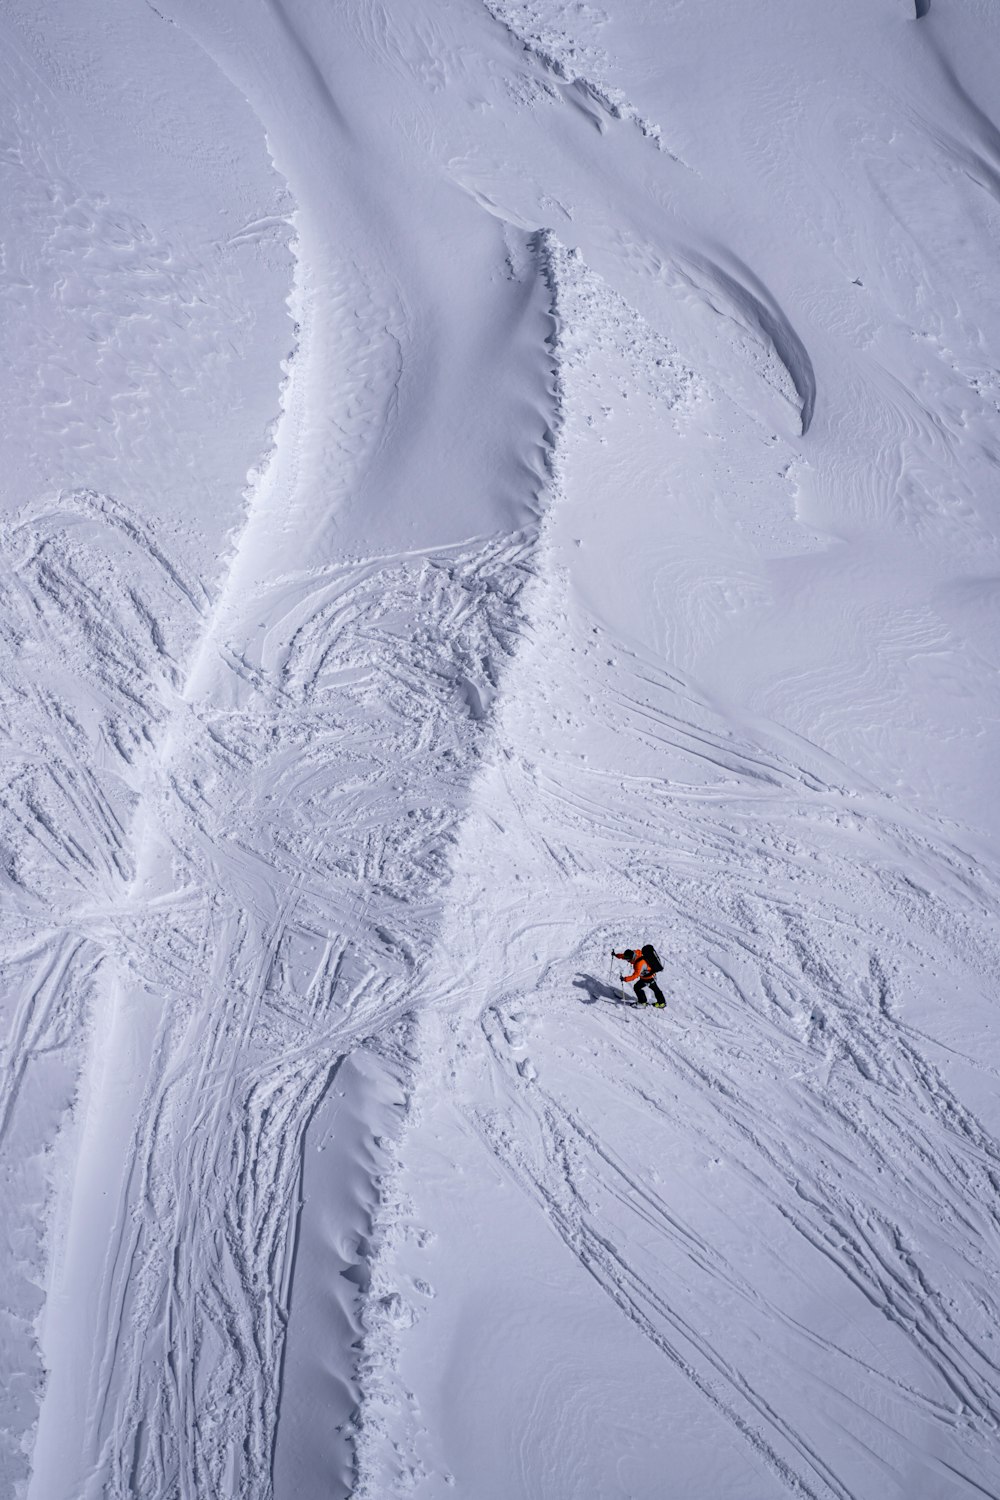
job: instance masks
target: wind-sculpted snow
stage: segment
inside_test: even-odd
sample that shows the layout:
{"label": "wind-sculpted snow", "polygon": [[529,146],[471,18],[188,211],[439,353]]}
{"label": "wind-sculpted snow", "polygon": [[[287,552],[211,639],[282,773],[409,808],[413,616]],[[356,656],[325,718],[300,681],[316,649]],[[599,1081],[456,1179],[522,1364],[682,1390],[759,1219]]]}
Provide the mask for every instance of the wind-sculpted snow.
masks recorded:
{"label": "wind-sculpted snow", "polygon": [[[179,545],[211,575],[217,542],[243,518],[246,467],[261,451],[266,423],[276,414],[274,333],[288,345],[281,298],[287,286],[288,207],[266,181],[264,143],[242,144],[238,132],[247,119],[217,71],[178,37],[173,45],[195,89],[210,75],[215,95],[206,106],[237,143],[226,148],[207,138],[182,101],[162,97],[159,110],[129,95],[108,111],[106,64],[74,56],[75,31],[90,35],[81,9],[56,2],[48,12],[49,52],[35,32],[32,7],[14,3],[7,8],[0,76],[5,104],[0,130],[0,179],[5,205],[4,251],[0,269],[4,314],[4,375],[0,395],[5,434],[4,514],[60,491],[92,489],[124,498],[184,536]],[[151,14],[108,0],[104,11],[125,54],[141,56],[159,25]],[[231,416],[234,389],[251,438]],[[137,80],[149,59],[134,64]]]}
{"label": "wind-sculpted snow", "polygon": [[[1,168],[10,207],[0,266],[7,327],[0,407],[12,432],[0,538],[3,1051],[0,1055],[0,1156],[5,1184],[2,1483],[28,1500],[568,1496],[951,1500],[999,1491],[1000,1140],[992,1039],[1000,909],[995,777],[998,682],[996,135],[988,104],[997,37],[991,10],[851,0],[836,6],[567,5],[558,0],[421,0],[420,4],[59,0],[44,19],[18,0],[4,22]],[[610,951],[652,938],[664,959],[665,1010],[627,1009]]]}
{"label": "wind-sculpted snow", "polygon": [[[463,1305],[491,1301],[473,1233],[443,1207],[436,1164],[443,1150],[462,1179],[486,1172],[475,1143],[554,1230],[583,1275],[664,1361],[651,1402],[674,1409],[679,1378],[745,1446],[755,1493],[830,1496],[991,1493],[1000,1398],[993,1339],[1000,1301],[997,1200],[1000,1140],[950,1080],[956,1061],[987,1103],[998,1068],[906,1018],[929,983],[938,1002],[988,1006],[996,970],[999,869],[973,838],[914,813],[809,743],[769,726],[736,732],[693,685],[573,605],[574,571],[531,586],[530,639],[517,656],[518,694],[501,703],[496,752],[480,773],[451,884],[438,1003],[420,1012],[424,1073],[377,1239],[382,1288],[410,1290],[406,1327],[425,1321],[428,1337],[382,1328],[367,1353],[379,1409],[393,1412],[361,1446],[365,1496],[409,1488],[442,1494],[441,1473],[477,1474],[477,1494],[546,1493],[554,1472],[576,1492],[570,1452],[552,1470],[548,1426],[532,1417],[513,1454],[486,1437],[478,1410],[495,1410],[507,1381],[543,1392],[559,1359],[536,1349],[537,1371],[512,1366],[499,1327],[478,1338],[480,1365],[445,1416],[424,1365],[435,1342],[460,1343]],[[613,391],[641,401],[651,371],[682,442],[712,395],[692,384],[676,351],[629,331],[629,318],[572,257],[552,258],[564,414],[550,545],[579,523],[568,515],[579,447],[594,453],[592,411]],[[571,1347],[570,1323],[597,1317],[585,1292],[531,1257],[508,1198],[488,1218],[496,1265],[529,1265],[547,1287],[544,1318]],[[669,997],[666,1013],[624,1011],[607,960],[623,934],[658,933]],[[686,1456],[672,1433],[647,1438],[636,1492],[654,1494],[668,1449],[695,1493],[718,1493],[726,1478],[724,1431]],[[610,1399],[573,1365],[564,1398],[584,1427]],[[589,1452],[594,1492],[614,1492],[615,1460]],[[453,1248],[438,1253],[418,1236],[442,1211]],[[419,1290],[447,1279],[450,1316]],[[445,1075],[453,1086],[445,1105],[430,1080]]]}

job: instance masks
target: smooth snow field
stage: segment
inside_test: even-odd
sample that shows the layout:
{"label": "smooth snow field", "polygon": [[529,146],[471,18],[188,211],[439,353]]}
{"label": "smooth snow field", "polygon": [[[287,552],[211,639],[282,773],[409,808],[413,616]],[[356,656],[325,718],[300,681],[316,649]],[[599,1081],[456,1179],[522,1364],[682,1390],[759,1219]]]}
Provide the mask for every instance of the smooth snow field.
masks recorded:
{"label": "smooth snow field", "polygon": [[[983,0],[7,0],[0,10],[0,959],[0,1496],[21,1500],[998,1500],[1000,1484],[1000,4]],[[611,952],[653,941],[661,954],[665,1010],[627,1008]]]}

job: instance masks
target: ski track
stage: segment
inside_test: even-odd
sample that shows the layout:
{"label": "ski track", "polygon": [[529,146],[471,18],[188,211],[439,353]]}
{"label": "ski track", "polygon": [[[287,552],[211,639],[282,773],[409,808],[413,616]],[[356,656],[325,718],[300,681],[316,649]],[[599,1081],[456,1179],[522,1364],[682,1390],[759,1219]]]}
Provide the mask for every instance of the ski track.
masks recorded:
{"label": "ski track", "polygon": [[[238,1473],[239,1493],[263,1494],[269,1483],[287,1290],[284,1265],[300,1168],[300,1140],[338,1057],[412,1006],[420,959],[432,940],[440,886],[461,808],[462,786],[477,755],[475,724],[510,646],[513,612],[530,548],[517,536],[446,556],[345,568],[332,576],[284,582],[288,637],[269,640],[270,664],[252,663],[247,708],[187,717],[161,790],[160,826],[168,830],[182,908],[126,954],[133,980],[152,993],[170,985],[127,1166],[117,1237],[108,1254],[98,1325],[111,1331],[97,1359],[88,1438],[96,1494],[158,1496],[225,1491]],[[318,837],[337,799],[336,835]],[[266,868],[269,902],[262,908],[258,872]],[[407,641],[398,632],[403,620],[422,625]]]}
{"label": "ski track", "polygon": [[[646,786],[642,802],[646,844],[685,838],[666,890],[655,867],[622,875],[616,891],[623,908],[658,912],[657,930],[670,933],[669,1010],[646,1018],[595,1003],[592,1010],[567,1017],[566,965],[535,990],[514,988],[485,1003],[478,1022],[497,1073],[494,1110],[470,1106],[469,1122],[616,1305],[729,1420],[793,1493],[845,1497],[861,1493],[828,1434],[796,1430],[754,1352],[754,1340],[784,1335],[784,1354],[801,1378],[841,1391],[860,1381],[891,1448],[927,1426],[961,1434],[968,1463],[989,1486],[1000,1410],[1000,1384],[992,1341],[1000,1304],[999,1142],[961,1102],[896,1009],[908,975],[945,957],[986,989],[995,970],[996,880],[964,877],[964,921],[910,884],[882,889],[885,866],[897,862],[931,886],[971,864],[961,848],[899,826],[889,806],[840,833],[837,790],[820,784],[814,771],[769,754],[765,793],[756,752],[739,774],[740,748],[704,723],[647,713],[674,748],[680,733],[726,777],[716,796]],[[760,1210],[781,1217],[801,1243],[794,1260],[819,1258],[889,1322],[913,1355],[903,1379],[891,1359],[811,1328],[743,1270],[747,1246],[736,1260],[673,1209],[669,1190],[627,1164],[647,1131],[664,1147],[688,1134],[706,1160],[722,1163]],[[544,778],[503,740],[506,756],[487,802],[500,828],[513,821],[549,885],[548,905],[610,903],[598,865],[620,869],[641,835],[629,825],[629,786],[612,776],[579,775],[568,755]],[[612,1142],[579,1114],[579,1100],[599,1099],[609,1077],[630,1107],[632,1135]],[[604,922],[577,952],[578,965],[598,967],[616,931]],[[568,670],[553,632],[537,650],[549,670]],[[511,949],[525,936],[512,908],[500,926]],[[839,1421],[861,1443],[863,1428],[844,1397]],[[831,919],[825,932],[811,918],[821,885]],[[956,1265],[941,1254],[954,1232],[963,1246]],[[544,1014],[555,1014],[557,1030],[531,1041]],[[867,850],[863,867],[852,847],[857,834]],[[455,1028],[463,1038],[479,1007]],[[489,865],[489,850],[481,845],[473,859]],[[854,962],[845,974],[844,939]]]}

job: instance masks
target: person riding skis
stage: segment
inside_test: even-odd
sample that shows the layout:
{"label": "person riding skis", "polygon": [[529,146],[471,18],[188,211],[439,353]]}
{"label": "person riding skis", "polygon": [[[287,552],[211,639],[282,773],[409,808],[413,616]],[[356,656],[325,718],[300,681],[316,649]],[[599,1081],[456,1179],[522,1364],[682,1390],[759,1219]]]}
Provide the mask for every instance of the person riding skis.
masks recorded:
{"label": "person riding skis", "polygon": [[646,1005],[648,1002],[643,992],[648,986],[655,996],[654,1003],[655,1008],[663,1008],[666,1002],[658,986],[655,976],[659,969],[655,968],[646,955],[644,949],[627,949],[620,953],[614,952],[613,957],[633,964],[632,973],[623,976],[623,983],[630,983],[634,985],[635,1005]]}

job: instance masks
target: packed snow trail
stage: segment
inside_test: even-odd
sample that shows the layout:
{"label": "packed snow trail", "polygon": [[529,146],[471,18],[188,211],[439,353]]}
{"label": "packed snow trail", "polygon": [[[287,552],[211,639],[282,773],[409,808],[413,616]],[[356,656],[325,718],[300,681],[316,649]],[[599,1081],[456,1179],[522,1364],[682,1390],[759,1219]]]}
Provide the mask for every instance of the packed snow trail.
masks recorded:
{"label": "packed snow trail", "polygon": [[[439,0],[413,6],[169,0],[136,16],[118,0],[55,10],[50,38],[13,10],[10,151],[21,251],[3,258],[4,293],[17,315],[3,409],[17,430],[4,532],[5,720],[13,751],[2,794],[10,990],[0,1121],[19,1216],[9,1242],[13,1389],[5,1476],[21,1487],[32,1420],[32,1500],[121,1496],[661,1495],[666,1472],[680,1494],[917,1498],[997,1493],[998,1132],[990,1036],[997,966],[997,427],[995,243],[1000,136],[989,115],[994,13],[854,0],[835,8],[704,6]],[[671,1008],[649,1018],[613,1006],[600,977],[607,952],[639,931],[663,946]],[[101,69],[109,33],[148,84],[149,120]],[[149,228],[156,192],[184,235]]]}

